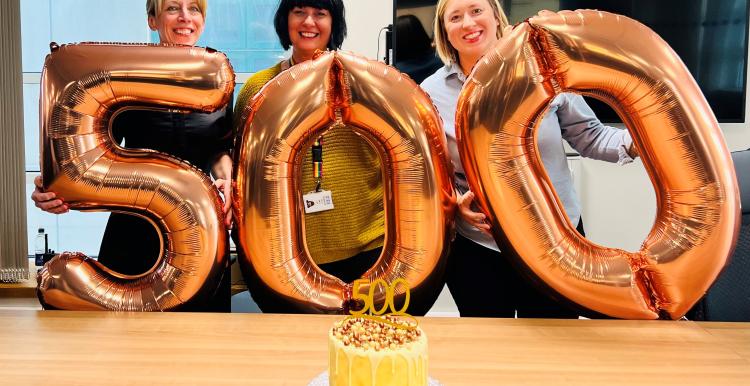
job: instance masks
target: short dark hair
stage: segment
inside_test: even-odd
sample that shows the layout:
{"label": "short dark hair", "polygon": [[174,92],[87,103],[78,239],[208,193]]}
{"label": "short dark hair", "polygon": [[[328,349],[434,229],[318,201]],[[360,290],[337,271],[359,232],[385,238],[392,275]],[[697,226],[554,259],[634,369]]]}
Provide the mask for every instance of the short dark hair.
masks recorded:
{"label": "short dark hair", "polygon": [[288,32],[288,16],[290,11],[295,7],[312,7],[326,10],[331,14],[332,22],[331,35],[327,47],[332,50],[340,48],[347,34],[347,30],[343,0],[280,0],[274,19],[274,25],[277,35],[282,46],[285,50],[289,49],[292,43]]}

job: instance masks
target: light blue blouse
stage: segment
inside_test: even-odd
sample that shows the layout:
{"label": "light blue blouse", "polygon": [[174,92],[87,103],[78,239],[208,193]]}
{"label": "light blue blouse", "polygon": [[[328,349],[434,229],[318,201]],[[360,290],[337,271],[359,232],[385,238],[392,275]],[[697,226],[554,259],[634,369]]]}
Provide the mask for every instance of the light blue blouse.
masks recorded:
{"label": "light blue blouse", "polygon": [[[572,175],[569,169],[562,139],[566,140],[572,148],[579,152],[582,156],[622,164],[633,162],[627,151],[633,143],[628,131],[603,125],[581,96],[573,93],[563,93],[554,98],[547,113],[540,124],[538,136],[538,148],[545,168],[572,224],[578,224],[581,213],[581,205],[574,188]],[[421,86],[431,97],[441,116],[448,142],[448,147],[455,170],[454,184],[461,194],[469,190],[458,152],[455,131],[455,112],[459,94],[466,78],[458,65],[452,64],[440,69],[422,82]],[[498,250],[496,243],[492,238],[464,221],[461,217],[457,216],[457,230],[461,235],[487,247]]]}

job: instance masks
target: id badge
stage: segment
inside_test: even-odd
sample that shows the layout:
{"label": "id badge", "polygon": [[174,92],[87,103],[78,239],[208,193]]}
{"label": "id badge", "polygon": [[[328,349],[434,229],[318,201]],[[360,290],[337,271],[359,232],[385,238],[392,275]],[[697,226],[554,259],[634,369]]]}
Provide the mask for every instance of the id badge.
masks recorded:
{"label": "id badge", "polygon": [[305,208],[305,213],[314,213],[334,209],[331,191],[326,190],[322,190],[318,192],[311,192],[307,194],[303,195],[303,201]]}

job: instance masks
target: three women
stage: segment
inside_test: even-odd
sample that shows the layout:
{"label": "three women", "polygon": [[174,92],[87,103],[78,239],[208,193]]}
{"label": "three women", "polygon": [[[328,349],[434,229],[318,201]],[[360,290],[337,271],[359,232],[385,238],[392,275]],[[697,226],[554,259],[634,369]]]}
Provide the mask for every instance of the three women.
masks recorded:
{"label": "three women", "polygon": [[[508,22],[497,0],[442,0],[438,3],[435,30],[438,53],[446,65],[421,84],[432,97],[442,116],[456,170],[456,186],[461,191],[459,233],[449,261],[448,284],[462,315],[481,316],[576,316],[527,285],[499,254],[483,215],[470,209],[473,195],[468,189],[458,157],[453,121],[458,94],[471,68],[498,40]],[[318,142],[318,151],[322,153],[324,176],[321,189],[330,190],[336,201],[336,210],[308,215],[305,222],[308,250],[322,269],[349,282],[361,276],[379,257],[384,238],[382,197],[383,193],[380,160],[374,150],[350,129],[331,129]],[[190,161],[207,172],[213,171],[219,188],[228,196],[230,192],[231,159],[227,154],[231,139],[226,128],[232,111],[222,111],[212,114],[192,114],[134,111],[121,115],[113,128],[113,136],[125,139],[125,146],[160,150]],[[564,138],[583,155],[610,161],[628,162],[632,142],[627,132],[602,126],[579,95],[564,94],[555,99],[540,126],[539,147],[543,162],[572,222],[582,231],[579,203],[575,194],[561,142]],[[282,46],[292,50],[291,57],[251,77],[240,92],[236,109],[241,111],[262,86],[285,69],[313,58],[316,51],[339,49],[346,35],[343,0],[281,0],[273,23]],[[112,269],[125,274],[137,274],[148,270],[154,263],[142,259],[142,255],[158,256],[158,242],[151,226],[138,218],[113,213],[107,226],[99,257],[100,261]],[[202,32],[206,13],[206,0],[147,0],[148,26],[158,32],[162,43],[194,45]],[[53,213],[62,213],[68,210],[62,200],[38,187],[32,197],[39,207]],[[303,166],[301,174],[303,193],[320,188],[311,168]],[[121,129],[136,124],[155,128],[146,135],[142,132],[121,133]],[[263,310],[274,310],[273,301],[251,291]],[[497,293],[497,302],[478,301],[477,293]],[[227,196],[226,221],[231,225],[231,213]],[[135,234],[146,243],[133,243],[131,237]],[[313,158],[309,150],[306,159]]]}

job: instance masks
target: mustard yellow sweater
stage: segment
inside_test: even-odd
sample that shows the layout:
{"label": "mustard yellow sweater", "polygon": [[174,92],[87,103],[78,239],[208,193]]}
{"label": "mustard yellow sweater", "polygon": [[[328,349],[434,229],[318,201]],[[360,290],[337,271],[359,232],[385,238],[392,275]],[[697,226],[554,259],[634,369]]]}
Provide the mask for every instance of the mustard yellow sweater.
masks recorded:
{"label": "mustard yellow sweater", "polygon": [[[380,160],[375,150],[352,130],[344,128],[330,130],[325,134],[323,142],[323,175],[322,188],[332,192],[334,209],[306,215],[305,220],[307,246],[315,262],[321,264],[343,260],[364,251],[368,251],[383,245],[384,235],[383,186]],[[255,94],[269,81],[281,72],[281,63],[254,74],[244,85],[237,98],[234,117],[239,117],[243,109]],[[301,178],[302,195],[316,189],[311,162],[311,149],[303,158]]]}

